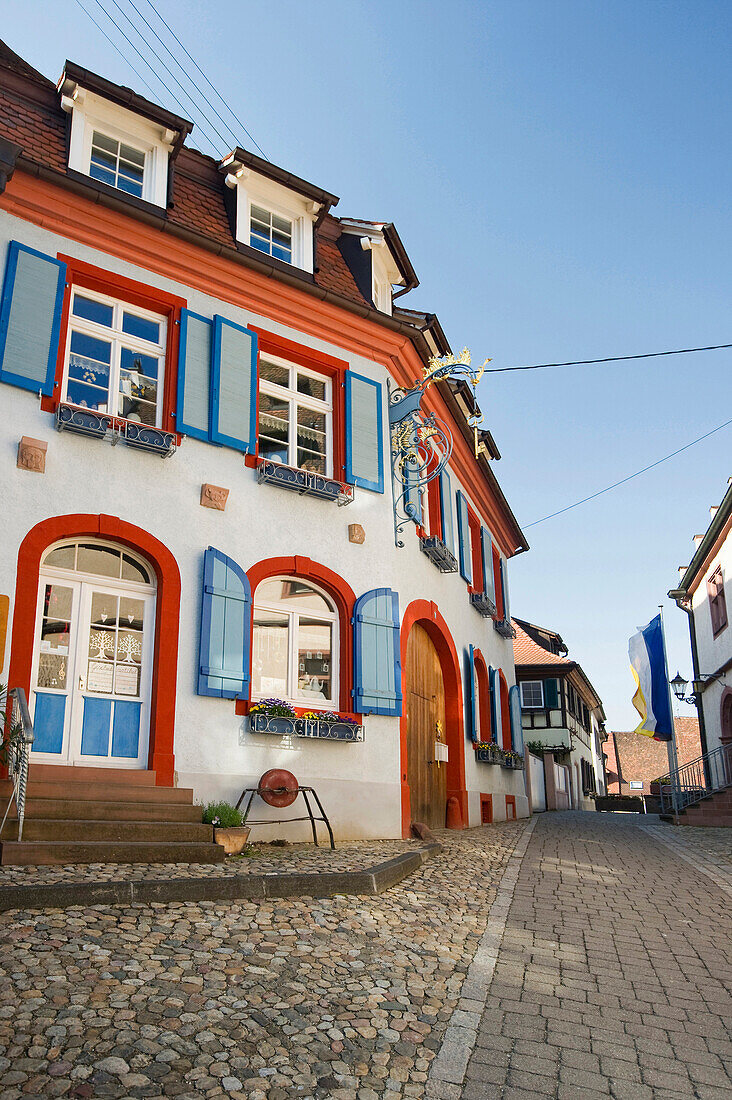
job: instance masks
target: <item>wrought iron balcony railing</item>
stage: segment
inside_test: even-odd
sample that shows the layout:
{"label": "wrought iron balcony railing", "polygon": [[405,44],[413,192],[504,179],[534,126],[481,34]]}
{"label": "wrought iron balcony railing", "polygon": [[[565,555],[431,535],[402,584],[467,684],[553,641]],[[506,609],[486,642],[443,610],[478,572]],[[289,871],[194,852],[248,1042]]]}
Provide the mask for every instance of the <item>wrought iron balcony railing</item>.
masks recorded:
{"label": "wrought iron balcony railing", "polygon": [[496,612],[496,605],[485,592],[481,592],[470,593],[470,601],[472,606],[476,608],[483,617],[491,618]]}
{"label": "wrought iron balcony railing", "polygon": [[422,551],[442,573],[454,573],[458,571],[458,561],[441,538],[437,537],[425,537],[420,539],[420,544]]}
{"label": "wrought iron balcony railing", "polygon": [[109,440],[113,446],[121,441],[130,446],[149,451],[166,459],[176,451],[175,434],[152,426],[65,403],[59,403],[56,410],[56,423],[57,429]]}
{"label": "wrought iron balcony railing", "polygon": [[271,483],[298,493],[334,501],[340,506],[345,506],[354,500],[354,490],[352,486],[321,474],[289,466],[262,458],[257,464],[257,478],[259,483]]}

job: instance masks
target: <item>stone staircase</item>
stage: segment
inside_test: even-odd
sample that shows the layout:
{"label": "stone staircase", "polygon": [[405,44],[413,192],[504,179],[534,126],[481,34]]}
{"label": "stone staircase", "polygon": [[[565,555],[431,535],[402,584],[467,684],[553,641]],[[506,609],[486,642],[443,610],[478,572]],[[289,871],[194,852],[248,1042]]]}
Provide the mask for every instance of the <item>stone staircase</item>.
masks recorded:
{"label": "stone staircase", "polygon": [[732,787],[726,787],[707,796],[698,802],[679,812],[678,819],[678,824],[683,825],[716,827],[732,827]]}
{"label": "stone staircase", "polygon": [[[218,863],[224,858],[223,848],[213,842],[213,827],[201,823],[201,809],[193,804],[193,790],[155,786],[155,772],[147,771],[30,764],[22,842],[18,840],[18,817],[10,816],[0,836],[0,865],[48,865],[102,863]],[[0,821],[11,794],[11,784],[5,779],[0,784]]]}

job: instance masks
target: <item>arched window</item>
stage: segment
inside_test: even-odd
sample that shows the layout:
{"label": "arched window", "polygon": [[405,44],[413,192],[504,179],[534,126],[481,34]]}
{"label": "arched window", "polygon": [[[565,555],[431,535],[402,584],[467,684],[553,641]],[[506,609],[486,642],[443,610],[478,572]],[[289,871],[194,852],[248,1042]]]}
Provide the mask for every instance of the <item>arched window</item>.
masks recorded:
{"label": "arched window", "polygon": [[339,654],[338,615],[334,604],[322,591],[307,581],[293,577],[274,577],[262,581],[255,590],[254,603],[252,672],[252,699],[273,697],[282,698],[299,707],[312,708],[337,708],[339,691],[338,660]]}
{"label": "arched window", "polygon": [[477,734],[481,742],[489,743],[494,740],[491,720],[490,689],[488,671],[485,660],[480,650],[476,650],[474,656],[474,677],[475,683],[474,687],[477,711],[476,718]]}

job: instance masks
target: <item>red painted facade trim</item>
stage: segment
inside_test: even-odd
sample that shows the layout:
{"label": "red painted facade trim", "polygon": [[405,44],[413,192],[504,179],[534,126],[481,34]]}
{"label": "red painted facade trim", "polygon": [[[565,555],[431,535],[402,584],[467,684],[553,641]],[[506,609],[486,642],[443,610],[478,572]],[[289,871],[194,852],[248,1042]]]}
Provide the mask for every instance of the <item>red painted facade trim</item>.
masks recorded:
{"label": "red painted facade trim", "polygon": [[[325,590],[335,603],[339,622],[339,675],[340,679],[339,712],[350,715],[360,721],[360,717],[352,713],[353,663],[353,635],[351,623],[356,596],[345,580],[332,570],[309,558],[301,556],[283,556],[263,560],[251,567],[247,572],[252,594],[252,637],[254,606],[257,586],[263,581],[274,576],[290,576],[308,578]],[[237,702],[236,714],[248,713],[249,703]]]}
{"label": "red painted facade trim", "polygon": [[65,361],[72,290],[79,287],[94,291],[165,316],[167,323],[163,394],[162,430],[175,432],[178,354],[181,310],[188,304],[184,298],[81,261],[59,252],[57,258],[67,264],[66,280],[53,397],[42,397],[41,408],[54,413],[61,394]]}
{"label": "red painted facade trim", "polygon": [[408,639],[412,626],[418,623],[427,631],[438,653],[442,670],[445,692],[446,728],[445,732],[449,756],[447,764],[447,798],[455,796],[459,802],[463,826],[468,827],[468,803],[465,776],[465,746],[461,668],[456,648],[448,627],[436,604],[425,600],[414,600],[405,610],[402,621],[400,641],[402,676],[402,688],[404,703],[400,720],[400,767],[402,835],[406,838],[410,836],[411,817],[410,794],[407,780],[408,766],[406,686],[405,677]]}
{"label": "red painted facade trim", "polygon": [[488,794],[480,793],[481,817],[481,824],[493,824],[493,813],[492,794]]}
{"label": "red painted facade trim", "polygon": [[[345,383],[344,376],[349,364],[345,361],[267,331],[257,326],[250,326],[258,334],[258,354],[273,355],[323,375],[331,380],[332,402],[333,476],[337,480],[343,481],[345,477]],[[253,458],[252,465],[256,466],[258,455],[258,446],[257,454],[246,458]],[[257,423],[259,411],[257,407]]]}
{"label": "red painted facade trim", "polygon": [[517,820],[516,799],[515,795],[505,794],[506,810],[506,820]]}
{"label": "red painted facade trim", "polygon": [[474,662],[476,673],[480,722],[479,735],[481,741],[489,743],[492,739],[492,726],[490,702],[490,685],[487,664],[480,649],[474,649]]}
{"label": "red painted facade trim", "polygon": [[9,674],[10,685],[22,687],[29,696],[31,676],[40,567],[44,551],[55,542],[76,537],[99,537],[125,545],[143,555],[156,572],[157,596],[148,767],[156,772],[156,784],[172,787],[174,779],[174,742],[181,579],[176,560],[164,544],[140,528],[112,516],[89,514],[76,514],[52,517],[39,523],[28,532],[19,548]]}
{"label": "red painted facade trim", "polygon": [[[507,682],[502,669],[498,670],[500,690],[501,714],[501,727],[502,747],[506,750],[512,750],[511,726],[509,698],[509,692]],[[495,735],[498,737],[498,730]]]}

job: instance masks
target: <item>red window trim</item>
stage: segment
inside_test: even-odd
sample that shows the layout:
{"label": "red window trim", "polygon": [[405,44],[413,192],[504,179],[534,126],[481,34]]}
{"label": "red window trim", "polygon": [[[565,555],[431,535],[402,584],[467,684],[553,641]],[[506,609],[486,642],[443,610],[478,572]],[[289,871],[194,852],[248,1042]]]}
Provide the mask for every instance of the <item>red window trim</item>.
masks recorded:
{"label": "red window trim", "polygon": [[[517,820],[516,796],[507,794],[505,795],[506,809],[506,820]],[[508,813],[510,808],[513,813]]]}
{"label": "red window trim", "polygon": [[487,663],[480,649],[474,649],[474,664],[476,673],[478,696],[478,711],[480,722],[479,736],[482,742],[490,743],[492,739],[492,723],[490,701],[490,687]]}
{"label": "red window trim", "polygon": [[502,580],[500,564],[500,555],[495,545],[492,545],[492,557],[495,593],[496,613],[495,617],[498,622],[502,622],[505,616],[503,594]]}
{"label": "red window trim", "polygon": [[488,794],[480,793],[481,819],[481,824],[493,824],[493,815],[492,794]]}
{"label": "red window trim", "polygon": [[77,286],[110,296],[135,306],[153,311],[165,316],[167,324],[163,400],[162,431],[176,432],[174,415],[177,389],[178,352],[181,310],[187,306],[186,300],[168,292],[92,265],[73,257],[58,252],[57,258],[66,264],[67,268],[53,396],[42,398],[41,406],[44,411],[55,413],[62,387],[70,311],[71,291]]}
{"label": "red window trim", "polygon": [[[361,722],[361,716],[352,711],[353,665],[353,643],[351,622],[356,598],[355,594],[347,582],[331,569],[307,557],[292,556],[266,559],[252,566],[247,572],[252,594],[252,620],[251,631],[253,637],[253,621],[256,590],[261,582],[271,577],[283,575],[308,579],[323,588],[334,601],[338,615],[339,631],[339,713]],[[245,714],[249,713],[250,702],[241,700],[236,702],[236,714]],[[311,708],[304,706],[295,709],[301,713]]]}
{"label": "red window trim", "polygon": [[[249,326],[258,335],[258,375],[259,371],[259,356],[263,353],[279,357],[328,377],[332,383],[332,406],[333,478],[339,481],[345,481],[345,372],[349,366],[348,362],[265,330],[255,325]],[[258,439],[254,455],[245,455],[245,465],[255,468],[259,460]],[[258,438],[259,390],[257,386],[257,408],[256,413]]]}
{"label": "red window trim", "polygon": [[713,637],[717,637],[728,625],[728,619],[722,567],[720,565],[707,580],[707,592],[710,608],[710,613]]}
{"label": "red window trim", "polygon": [[499,686],[501,707],[501,731],[502,747],[506,750],[510,751],[512,747],[510,709],[508,684],[502,669],[498,669]]}
{"label": "red window trim", "polygon": [[480,593],[484,592],[483,575],[483,561],[481,531],[481,522],[470,506],[468,506],[468,519],[473,580],[469,588],[470,593]]}

